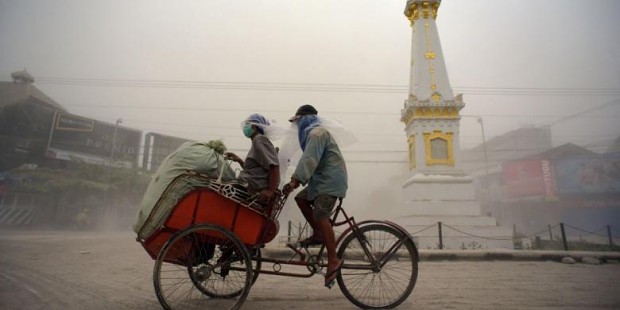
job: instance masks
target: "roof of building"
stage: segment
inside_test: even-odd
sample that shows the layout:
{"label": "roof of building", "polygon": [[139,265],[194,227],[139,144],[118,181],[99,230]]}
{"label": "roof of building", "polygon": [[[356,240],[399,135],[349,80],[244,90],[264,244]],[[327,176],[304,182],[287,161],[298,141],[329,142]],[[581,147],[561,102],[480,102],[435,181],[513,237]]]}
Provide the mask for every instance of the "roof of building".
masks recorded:
{"label": "roof of building", "polygon": [[514,130],[492,138],[487,140],[486,143],[480,144],[470,149],[463,150],[462,155],[463,162],[482,162],[484,152],[488,154],[487,161],[497,163],[509,160],[514,160],[549,150],[552,146],[551,135],[548,127],[527,127]]}
{"label": "roof of building", "polygon": [[598,153],[596,153],[585,148],[579,146],[572,143],[566,143],[543,152],[525,157],[524,159],[558,159],[576,156],[590,155],[594,155]]}
{"label": "roof of building", "polygon": [[10,105],[17,104],[24,102],[30,98],[36,98],[38,101],[48,105],[57,110],[66,111],[64,107],[45,94],[29,82],[25,81],[17,82],[0,82],[0,107],[5,107]]}

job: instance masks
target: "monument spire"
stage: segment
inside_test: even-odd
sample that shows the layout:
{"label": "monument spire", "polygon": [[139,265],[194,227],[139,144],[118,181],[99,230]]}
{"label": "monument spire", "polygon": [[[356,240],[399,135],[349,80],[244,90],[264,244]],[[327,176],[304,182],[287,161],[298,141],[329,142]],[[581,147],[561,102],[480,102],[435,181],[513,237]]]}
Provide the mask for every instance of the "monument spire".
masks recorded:
{"label": "monument spire", "polygon": [[[404,124],[409,146],[409,165],[410,175],[403,185],[403,196],[404,202],[396,221],[411,231],[415,231],[421,247],[433,247],[437,243],[432,231],[425,232],[426,228],[438,222],[467,229],[469,233],[494,237],[487,240],[476,241],[486,247],[510,247],[511,229],[498,227],[495,219],[480,215],[480,205],[476,199],[472,178],[461,170],[459,134],[460,118],[459,111],[465,106],[461,95],[454,95],[449,80],[435,21],[441,0],[407,0],[405,15],[410,19],[412,30],[412,41],[409,95],[401,112],[401,120]],[[445,246],[452,248],[459,248],[472,241],[468,237],[458,233],[449,232],[452,236],[443,235]]]}
{"label": "monument spire", "polygon": [[401,113],[401,121],[405,123],[409,146],[409,166],[414,175],[419,172],[427,174],[460,174],[459,112],[464,106],[461,95],[455,96],[450,85],[437,27],[435,22],[441,0],[409,0],[404,11],[411,23],[412,31],[412,40],[409,96]]}
{"label": "monument spire", "polygon": [[421,1],[408,1],[405,11],[405,15],[409,18],[412,28],[411,77],[409,93],[422,100],[426,99],[430,99],[437,103],[440,99],[453,100],[453,92],[450,86],[440,41],[435,21],[440,3],[440,0],[428,1]]}

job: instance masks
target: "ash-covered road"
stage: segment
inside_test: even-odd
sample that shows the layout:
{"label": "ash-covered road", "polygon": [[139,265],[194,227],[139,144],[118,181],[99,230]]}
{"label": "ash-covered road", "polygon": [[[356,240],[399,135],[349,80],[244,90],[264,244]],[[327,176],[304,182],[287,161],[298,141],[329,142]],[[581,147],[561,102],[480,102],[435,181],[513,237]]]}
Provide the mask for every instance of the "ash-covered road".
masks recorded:
{"label": "ash-covered road", "polygon": [[[154,292],[152,281],[153,262],[131,233],[61,232],[32,232],[0,231],[0,309],[161,309]],[[581,264],[567,265],[555,262],[528,262],[458,261],[454,262],[421,262],[417,284],[412,295],[400,308],[409,309],[620,309],[620,264],[590,265]],[[303,279],[260,275],[242,309],[356,309],[343,295],[337,286],[330,290],[322,286],[323,279],[319,276]]]}

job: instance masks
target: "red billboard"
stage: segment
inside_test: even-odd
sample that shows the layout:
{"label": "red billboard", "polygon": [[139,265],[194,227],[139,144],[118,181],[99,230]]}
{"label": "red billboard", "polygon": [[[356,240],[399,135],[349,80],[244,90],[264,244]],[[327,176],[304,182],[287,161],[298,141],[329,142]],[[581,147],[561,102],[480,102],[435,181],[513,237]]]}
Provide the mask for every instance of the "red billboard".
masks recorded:
{"label": "red billboard", "polygon": [[549,160],[532,159],[534,160],[526,160],[507,162],[502,165],[505,189],[505,196],[508,198],[531,197],[543,197],[548,200],[552,200],[557,199],[555,180],[553,167]]}

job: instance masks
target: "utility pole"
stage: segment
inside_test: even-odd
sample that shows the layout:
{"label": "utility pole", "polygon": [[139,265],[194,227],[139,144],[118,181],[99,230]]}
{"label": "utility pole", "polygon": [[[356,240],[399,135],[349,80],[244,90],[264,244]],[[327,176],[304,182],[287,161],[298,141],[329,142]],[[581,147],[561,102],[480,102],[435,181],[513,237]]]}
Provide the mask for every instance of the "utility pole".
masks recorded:
{"label": "utility pole", "polygon": [[111,187],[114,165],[114,156],[119,125],[123,122],[121,118],[118,118],[116,121],[112,137],[108,168],[108,175],[107,186],[104,192],[103,203],[103,211],[104,215],[103,216],[106,226],[114,221],[110,220],[111,215],[108,205],[108,201],[109,189]]}
{"label": "utility pole", "polygon": [[119,117],[116,121],[111,142],[112,142],[110,154],[110,166],[113,166],[114,164],[114,156],[116,145],[117,136],[118,130],[119,125],[122,124],[123,120],[120,118]]}
{"label": "utility pole", "polygon": [[489,174],[488,165],[488,161],[487,148],[485,134],[483,119],[481,117],[477,117],[477,121],[480,125],[481,127],[482,139],[482,143],[484,156],[485,174],[486,174],[485,179],[485,187],[487,184],[487,179]]}

